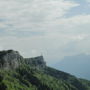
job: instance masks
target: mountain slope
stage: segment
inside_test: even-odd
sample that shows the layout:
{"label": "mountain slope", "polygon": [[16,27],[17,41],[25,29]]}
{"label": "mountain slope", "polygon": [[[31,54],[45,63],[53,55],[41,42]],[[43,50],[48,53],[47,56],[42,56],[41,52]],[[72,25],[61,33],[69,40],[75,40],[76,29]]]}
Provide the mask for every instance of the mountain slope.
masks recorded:
{"label": "mountain slope", "polygon": [[[57,70],[47,66],[43,58],[43,56],[35,57],[36,58],[32,58],[26,59],[28,58],[24,58],[16,51],[11,50],[7,51],[4,51],[0,52],[1,53],[3,54],[0,54],[0,90],[90,90],[90,81],[85,80],[76,78],[76,77],[64,72],[60,71]],[[15,68],[12,68],[12,64],[13,66]]]}
{"label": "mountain slope", "polygon": [[90,55],[83,54],[79,54],[81,55],[69,56],[64,57],[62,61],[57,63],[55,66],[56,68],[62,70],[66,72],[68,72],[72,74],[78,76],[76,77],[80,77],[85,78],[90,80],[90,69],[89,71],[90,65]]}

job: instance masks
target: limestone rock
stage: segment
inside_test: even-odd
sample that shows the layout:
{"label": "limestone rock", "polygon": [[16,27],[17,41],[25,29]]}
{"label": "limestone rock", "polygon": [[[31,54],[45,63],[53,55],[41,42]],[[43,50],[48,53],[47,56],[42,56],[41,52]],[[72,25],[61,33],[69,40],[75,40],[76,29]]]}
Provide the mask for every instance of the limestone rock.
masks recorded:
{"label": "limestone rock", "polygon": [[18,67],[19,67],[19,66],[21,62],[22,60],[23,62],[23,57],[16,51],[10,50],[6,50],[8,51],[1,51],[0,54],[0,68],[7,69],[14,69]]}
{"label": "limestone rock", "polygon": [[26,64],[28,64],[32,66],[34,66],[38,68],[45,68],[46,66],[46,62],[44,60],[43,56],[37,56],[39,57],[30,58],[26,58],[25,60]]}
{"label": "limestone rock", "polygon": [[32,58],[24,58],[20,55],[18,51],[10,50],[6,50],[8,51],[0,51],[0,69],[15,69],[19,67],[21,65],[25,65],[26,64],[32,67],[32,66],[38,69],[45,68],[46,66],[46,64],[44,60],[43,56],[40,56]]}

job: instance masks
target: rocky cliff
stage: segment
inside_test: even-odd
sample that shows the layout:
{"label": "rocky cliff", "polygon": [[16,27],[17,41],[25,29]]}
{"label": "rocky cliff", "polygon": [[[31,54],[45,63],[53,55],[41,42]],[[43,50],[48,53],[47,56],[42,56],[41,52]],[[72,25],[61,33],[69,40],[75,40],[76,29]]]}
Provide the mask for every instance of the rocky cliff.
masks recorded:
{"label": "rocky cliff", "polygon": [[46,66],[46,62],[44,60],[43,56],[37,56],[39,57],[29,58],[25,58],[25,63],[30,65],[33,66],[37,67],[38,69],[41,68],[45,68]]}
{"label": "rocky cliff", "polygon": [[46,64],[44,60],[43,56],[39,56],[34,58],[24,58],[20,55],[18,51],[10,50],[6,50],[8,51],[0,51],[0,68],[3,69],[13,69],[17,68],[22,64],[27,64],[31,66],[35,66],[37,68],[43,68],[47,65]]}
{"label": "rocky cliff", "polygon": [[0,54],[0,68],[5,69],[14,69],[18,67],[19,67],[19,66],[24,59],[23,58],[19,53],[19,52],[12,50],[9,50],[5,51],[1,51]]}

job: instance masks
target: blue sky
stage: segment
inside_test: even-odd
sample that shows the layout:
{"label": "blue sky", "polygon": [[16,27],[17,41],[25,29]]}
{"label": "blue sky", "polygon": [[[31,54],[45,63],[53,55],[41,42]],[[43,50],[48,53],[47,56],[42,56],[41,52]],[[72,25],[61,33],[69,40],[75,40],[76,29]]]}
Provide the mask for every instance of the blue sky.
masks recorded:
{"label": "blue sky", "polygon": [[74,0],[75,2],[81,4],[79,6],[75,7],[74,7],[71,9],[70,10],[66,15],[66,17],[69,17],[77,15],[86,14],[90,14],[90,3],[89,3],[85,0]]}
{"label": "blue sky", "polygon": [[66,55],[73,55],[81,53],[90,53],[89,47],[90,45],[90,1],[88,0],[7,0],[0,0],[0,45],[0,50],[7,49],[12,49],[20,51],[20,53],[26,57],[30,57],[40,55],[41,55],[42,52],[45,58],[45,59],[48,63],[49,64],[56,62]]}

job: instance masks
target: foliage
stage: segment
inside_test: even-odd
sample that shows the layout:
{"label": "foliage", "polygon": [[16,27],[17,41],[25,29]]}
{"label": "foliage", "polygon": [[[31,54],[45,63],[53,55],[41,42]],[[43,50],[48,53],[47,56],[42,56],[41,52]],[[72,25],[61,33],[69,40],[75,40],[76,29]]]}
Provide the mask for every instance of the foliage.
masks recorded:
{"label": "foliage", "polygon": [[[21,65],[20,67],[15,70],[0,70],[0,90],[83,90],[79,88],[77,88],[75,84],[74,84],[70,82],[74,82],[74,80],[76,80],[76,79],[75,77],[70,75],[63,72],[57,71],[54,70],[56,69],[48,68],[43,71],[41,70],[37,70],[37,69],[33,67],[31,68],[30,66],[26,65]],[[84,90],[90,90],[90,86],[89,88],[90,82],[86,80],[87,81],[77,79],[79,82],[80,84],[78,85],[83,85],[83,88],[85,88]],[[82,86],[78,86],[80,87],[82,88]],[[77,83],[77,81],[75,82]]]}

